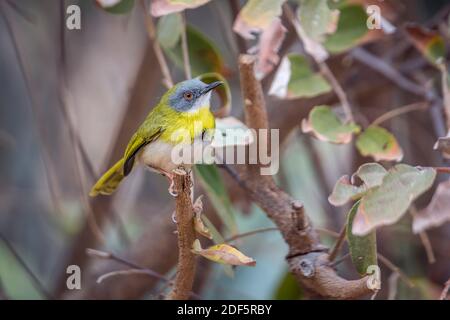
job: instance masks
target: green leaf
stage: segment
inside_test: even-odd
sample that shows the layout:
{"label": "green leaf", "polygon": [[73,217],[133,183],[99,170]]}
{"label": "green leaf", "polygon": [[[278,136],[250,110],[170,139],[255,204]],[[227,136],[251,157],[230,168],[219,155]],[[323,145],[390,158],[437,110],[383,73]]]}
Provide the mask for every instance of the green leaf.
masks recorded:
{"label": "green leaf", "polygon": [[405,29],[410,39],[414,45],[424,56],[427,59],[433,64],[438,65],[441,60],[445,58],[446,54],[445,42],[442,36],[438,32],[427,29],[415,24],[409,24]]}
{"label": "green leaf", "polygon": [[327,0],[300,0],[300,6],[298,12],[298,18],[301,25],[308,36],[310,38],[315,41],[322,42],[324,39],[325,34],[329,33],[330,29],[330,25],[332,25],[336,15],[333,12],[328,6]]}
{"label": "green leaf", "polygon": [[[187,26],[187,35],[188,49],[192,73],[194,77],[206,73],[214,72],[223,74],[228,72],[227,71],[222,58],[218,50],[211,40],[209,39],[203,34],[190,26]],[[176,66],[182,70],[184,65],[183,62],[183,58],[181,46],[181,42],[179,42],[173,49],[164,49],[168,56]]]}
{"label": "green leaf", "polygon": [[403,164],[398,164],[389,170],[384,177],[381,185],[370,189],[362,198],[353,222],[352,232],[356,235],[366,235],[377,227],[384,225],[391,225],[398,221],[406,212],[413,201],[432,186],[436,176],[436,171],[432,168],[418,168]]}
{"label": "green leaf", "polygon": [[308,119],[303,119],[302,124],[302,131],[305,133],[312,133],[318,140],[339,144],[345,144],[351,142],[353,133],[357,133],[360,131],[360,127],[354,123],[344,124],[333,112],[329,106],[316,106],[310,111]]}
{"label": "green leaf", "polygon": [[360,153],[364,156],[370,156],[376,160],[374,161],[379,161],[383,160],[390,161],[400,161],[403,157],[403,152],[396,139],[390,132],[385,129],[381,127],[375,126],[370,126],[360,135],[358,137],[356,142],[356,146]]}
{"label": "green leaf", "polygon": [[249,39],[254,39],[255,37],[252,33],[260,32],[269,27],[273,20],[281,15],[282,11],[282,5],[285,0],[249,0],[240,11],[233,25],[233,30],[244,38]]}
{"label": "green leaf", "polygon": [[354,219],[358,209],[360,203],[358,200],[354,205],[348,214],[347,220],[346,233],[349,249],[350,254],[353,264],[360,275],[366,275],[369,266],[373,265],[377,265],[377,254],[376,233],[377,232],[373,231],[368,234],[364,236],[356,236],[351,232]]}
{"label": "green leaf", "polygon": [[[205,214],[204,216],[203,214],[202,218],[210,233],[213,239],[213,242],[216,244],[224,243],[225,239],[214,225]],[[233,268],[229,265],[222,265],[223,268],[225,273],[228,277],[233,278],[234,276],[234,272]]]}
{"label": "green leaf", "polygon": [[216,166],[214,165],[196,165],[195,170],[200,179],[200,181],[221,220],[232,234],[237,234],[237,225],[235,219],[235,212],[220,174]]}
{"label": "green leaf", "polygon": [[109,0],[96,0],[96,3],[102,8],[106,11],[113,14],[125,14],[131,11],[134,6],[134,0],[119,0],[115,1]]}
{"label": "green leaf", "polygon": [[[341,206],[347,203],[351,200],[356,200],[360,198],[371,188],[381,185],[384,177],[388,172],[380,165],[376,163],[366,163],[359,167],[356,173],[353,174],[350,179],[347,175],[342,176],[336,183],[332,192],[328,199],[331,204],[335,206]],[[356,178],[360,179],[362,183],[357,186],[355,182]]]}
{"label": "green leaf", "polygon": [[158,20],[157,27],[157,39],[161,46],[167,49],[175,47],[180,40],[183,26],[182,17],[178,12],[173,14],[165,15]]}
{"label": "green leaf", "polygon": [[326,38],[324,45],[326,49],[332,53],[339,53],[347,50],[358,44],[358,42],[368,31],[366,23],[368,17],[364,9],[361,5],[353,4],[349,4],[340,7],[340,15],[336,32]]}
{"label": "green leaf", "polygon": [[287,271],[283,276],[273,297],[274,300],[297,300],[302,298],[303,294],[298,282],[291,272]]}
{"label": "green leaf", "polygon": [[289,54],[283,58],[272,83],[269,94],[284,99],[291,99],[317,96],[331,91],[331,87],[321,74],[313,71],[304,57],[298,54]]}

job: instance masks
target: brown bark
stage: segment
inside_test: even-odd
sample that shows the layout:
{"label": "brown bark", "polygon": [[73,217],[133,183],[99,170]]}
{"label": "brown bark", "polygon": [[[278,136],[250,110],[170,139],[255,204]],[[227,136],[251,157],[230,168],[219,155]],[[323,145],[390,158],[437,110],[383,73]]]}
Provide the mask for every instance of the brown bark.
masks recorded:
{"label": "brown bark", "polygon": [[178,239],[178,261],[177,272],[174,286],[172,291],[169,296],[169,299],[182,300],[188,299],[192,290],[195,274],[195,263],[196,261],[194,253],[191,251],[193,243],[195,239],[195,232],[193,218],[194,218],[193,209],[191,198],[191,180],[189,174],[181,175],[175,174],[175,189],[178,194],[176,198],[176,219]]}
{"label": "brown bark", "polygon": [[[348,299],[356,298],[371,293],[366,284],[367,278],[350,281],[339,277],[329,265],[327,249],[320,242],[317,234],[304,210],[303,205],[299,201],[294,199],[277,187],[272,177],[268,175],[264,176],[259,173],[260,165],[247,165],[245,166],[236,166],[236,173],[235,178],[239,180],[239,184],[244,187],[251,198],[262,208],[278,227],[284,239],[289,246],[289,253],[287,257],[290,269],[302,286],[316,294],[327,298]],[[239,60],[242,94],[244,100],[246,120],[247,125],[252,128],[268,128],[267,113],[261,85],[255,78],[253,69],[255,57],[247,55],[242,55]]]}

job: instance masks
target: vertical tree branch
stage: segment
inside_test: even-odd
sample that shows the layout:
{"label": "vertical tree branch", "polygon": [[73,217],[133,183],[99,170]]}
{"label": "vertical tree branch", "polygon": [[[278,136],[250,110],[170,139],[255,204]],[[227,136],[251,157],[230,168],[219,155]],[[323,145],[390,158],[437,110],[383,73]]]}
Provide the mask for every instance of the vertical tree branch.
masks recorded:
{"label": "vertical tree branch", "polygon": [[185,175],[177,174],[174,177],[175,189],[178,194],[176,198],[176,213],[175,213],[178,235],[178,251],[179,249],[177,272],[173,290],[169,295],[169,299],[184,300],[188,299],[191,293],[193,285],[195,273],[195,256],[192,251],[192,246],[195,239],[195,232],[193,219],[194,217],[193,208],[191,198],[191,184],[190,173],[183,174]]}

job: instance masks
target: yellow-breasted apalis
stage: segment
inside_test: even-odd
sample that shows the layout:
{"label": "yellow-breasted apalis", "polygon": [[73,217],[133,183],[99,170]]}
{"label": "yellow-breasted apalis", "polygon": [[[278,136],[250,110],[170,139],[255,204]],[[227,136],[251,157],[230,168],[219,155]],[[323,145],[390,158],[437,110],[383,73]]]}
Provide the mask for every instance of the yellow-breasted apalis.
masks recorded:
{"label": "yellow-breasted apalis", "polygon": [[[171,182],[170,192],[172,193],[173,177],[174,171],[180,165],[173,162],[172,151],[177,144],[182,143],[189,145],[194,145],[195,141],[202,140],[205,132],[215,128],[215,120],[210,108],[211,90],[223,83],[218,81],[207,84],[195,78],[178,83],[165,93],[155,108],[151,111],[130,140],[122,158],[105,173],[91,189],[90,196],[95,196],[99,194],[108,195],[114,192],[122,180],[129,175],[136,163],[141,163],[153,170],[166,176]],[[175,134],[181,131],[187,132],[190,138],[186,141],[182,136]]]}

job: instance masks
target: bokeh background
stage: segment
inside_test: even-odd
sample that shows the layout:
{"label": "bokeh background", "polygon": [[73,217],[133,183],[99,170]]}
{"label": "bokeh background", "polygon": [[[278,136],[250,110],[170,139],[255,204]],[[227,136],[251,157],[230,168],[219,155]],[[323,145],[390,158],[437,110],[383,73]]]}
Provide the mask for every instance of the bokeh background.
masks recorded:
{"label": "bokeh background", "polygon": [[[168,193],[166,179],[140,168],[127,178],[114,197],[87,198],[88,190],[103,171],[119,158],[130,136],[165,91],[159,67],[146,32],[143,11],[138,5],[129,14],[115,15],[104,11],[92,1],[1,0],[0,8],[0,297],[15,299],[79,298],[88,299],[161,299],[168,288],[165,284],[145,275],[114,276],[98,284],[96,278],[107,271],[123,269],[124,265],[86,255],[86,247],[110,252],[170,277],[174,273],[177,257],[175,226],[171,219],[175,201]],[[267,96],[271,125],[280,129],[282,142],[280,171],[276,178],[279,184],[296,198],[302,200],[316,227],[337,231],[342,227],[348,207],[335,209],[326,201],[338,177],[352,172],[367,160],[358,155],[353,145],[337,146],[320,142],[302,133],[299,124],[314,105],[338,102],[334,94],[325,94],[318,97],[283,101]],[[236,267],[233,277],[220,265],[200,259],[194,291],[202,298],[221,299],[291,299],[304,298],[302,291],[288,273],[285,259],[287,248],[277,231],[267,231],[240,240],[236,243],[243,252],[257,260],[256,267]],[[428,233],[437,261],[430,265],[419,237],[411,232],[411,218],[408,214],[396,225],[380,229],[378,235],[379,251],[397,266],[415,285],[412,289],[401,278],[397,283],[397,299],[435,299],[450,275],[450,228],[448,224],[432,230]],[[420,100],[352,57],[351,50],[331,58],[330,65],[357,111],[372,120],[390,108]],[[243,41],[231,30],[237,7],[244,1],[214,1],[195,9],[186,11],[187,22],[203,33],[218,49],[227,67],[227,76],[232,92],[232,115],[242,117],[237,59]],[[395,134],[405,153],[403,162],[414,165],[441,165],[443,160],[432,148],[437,136],[442,136],[446,125],[438,111],[411,112],[388,122],[388,128]],[[433,90],[433,85],[440,77],[399,31],[393,35],[360,46],[392,64],[396,69]],[[398,26],[410,21],[447,27],[447,34],[449,1],[406,1],[383,1],[389,8],[387,15],[392,23]],[[220,170],[234,208],[239,233],[274,226],[263,212],[242,195],[242,190]],[[66,267],[73,264],[80,265],[82,273],[82,290],[66,290]],[[67,30],[65,8],[72,3],[81,7],[81,30]],[[301,51],[291,27],[286,23],[288,35],[280,50],[285,53]],[[337,266],[340,274],[350,278],[359,277],[348,258]],[[388,298],[391,270],[382,265],[383,288],[377,298]],[[211,203],[205,199],[205,214],[221,229],[222,222]],[[169,62],[173,78],[178,82],[184,79],[183,71]],[[432,193],[426,193],[416,204],[419,209],[428,204]],[[321,235],[325,244],[332,245],[333,240],[325,231]],[[273,77],[273,72],[262,83],[267,92]],[[206,192],[197,184],[196,195]],[[223,236],[231,236],[228,230],[222,228]],[[243,44],[249,49],[251,41]]]}

